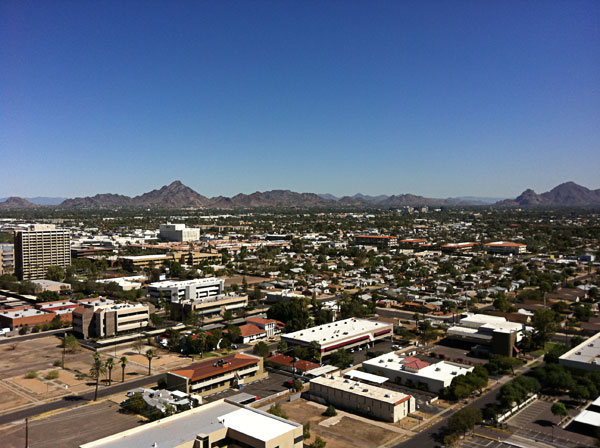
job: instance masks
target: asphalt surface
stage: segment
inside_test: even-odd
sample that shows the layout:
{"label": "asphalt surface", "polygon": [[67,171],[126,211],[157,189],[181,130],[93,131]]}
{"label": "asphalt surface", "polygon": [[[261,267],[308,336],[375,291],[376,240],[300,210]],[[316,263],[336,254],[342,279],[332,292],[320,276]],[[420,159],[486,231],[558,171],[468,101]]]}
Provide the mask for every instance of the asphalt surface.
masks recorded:
{"label": "asphalt surface", "polygon": [[0,337],[0,345],[4,345],[9,344],[21,342],[27,340],[36,339],[50,336],[54,335],[60,337],[66,332],[69,332],[73,329],[70,327],[61,329],[45,331],[37,333],[31,333],[27,335],[20,336]]}
{"label": "asphalt surface", "polygon": [[[0,415],[0,425],[29,418],[41,414],[63,408],[69,408],[87,402],[92,401],[94,397],[94,390],[81,395],[74,395],[66,396],[59,400],[43,404],[11,413]],[[100,398],[114,394],[124,392],[139,387],[146,386],[152,384],[156,384],[159,378],[163,377],[164,373],[145,377],[124,383],[119,383],[108,387],[104,386],[100,386],[98,390],[98,398]]]}

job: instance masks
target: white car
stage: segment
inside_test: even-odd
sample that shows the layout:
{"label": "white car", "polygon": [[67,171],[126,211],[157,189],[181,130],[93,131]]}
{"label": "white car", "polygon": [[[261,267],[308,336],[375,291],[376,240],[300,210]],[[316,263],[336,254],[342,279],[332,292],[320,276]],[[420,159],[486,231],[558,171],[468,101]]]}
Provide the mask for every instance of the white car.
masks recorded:
{"label": "white car", "polygon": [[3,328],[1,329],[0,330],[0,336],[4,335],[5,336],[11,331],[10,328]]}

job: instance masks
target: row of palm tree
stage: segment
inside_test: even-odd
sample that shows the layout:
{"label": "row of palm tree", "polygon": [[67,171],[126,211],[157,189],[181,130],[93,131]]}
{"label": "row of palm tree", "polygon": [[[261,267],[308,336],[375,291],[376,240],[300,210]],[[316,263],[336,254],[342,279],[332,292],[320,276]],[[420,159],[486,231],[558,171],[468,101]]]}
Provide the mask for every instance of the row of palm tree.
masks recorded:
{"label": "row of palm tree", "polygon": [[[94,361],[90,370],[90,375],[95,381],[95,388],[94,401],[97,400],[99,381],[100,377],[108,373],[108,377],[109,387],[112,383],[112,371],[115,366],[115,362],[114,358],[110,357],[104,362],[103,362],[99,353],[94,353]],[[151,362],[154,356],[154,351],[150,349],[146,351],[145,355],[148,360],[148,375],[151,376]],[[125,356],[122,356],[119,360],[122,370],[122,383],[125,379],[125,369],[129,359]]]}

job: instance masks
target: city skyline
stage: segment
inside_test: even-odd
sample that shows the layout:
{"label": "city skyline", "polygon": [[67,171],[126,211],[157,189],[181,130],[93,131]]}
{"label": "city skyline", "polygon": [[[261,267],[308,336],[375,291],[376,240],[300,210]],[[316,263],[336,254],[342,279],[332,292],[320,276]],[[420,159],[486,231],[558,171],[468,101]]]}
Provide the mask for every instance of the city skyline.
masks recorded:
{"label": "city skyline", "polygon": [[568,180],[597,190],[600,164],[600,93],[597,87],[600,78],[598,2],[488,3],[448,2],[331,2],[324,4],[280,2],[183,2],[175,6],[154,2],[111,3],[74,2],[63,5],[8,1],[0,4],[0,92],[4,105],[0,112],[1,196],[86,196],[101,193],[140,194],[178,179],[206,197],[278,189],[340,195],[409,193],[430,197],[484,196],[513,198],[529,187],[540,193]]}

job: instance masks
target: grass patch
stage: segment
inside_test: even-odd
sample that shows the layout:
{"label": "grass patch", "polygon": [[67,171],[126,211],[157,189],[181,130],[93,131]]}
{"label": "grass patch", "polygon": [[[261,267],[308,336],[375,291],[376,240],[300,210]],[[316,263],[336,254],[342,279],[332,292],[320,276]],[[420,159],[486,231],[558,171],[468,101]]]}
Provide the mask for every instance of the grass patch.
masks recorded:
{"label": "grass patch", "polygon": [[38,373],[39,372],[31,370],[33,371],[29,371],[24,377],[27,379],[34,379],[38,377]]}

